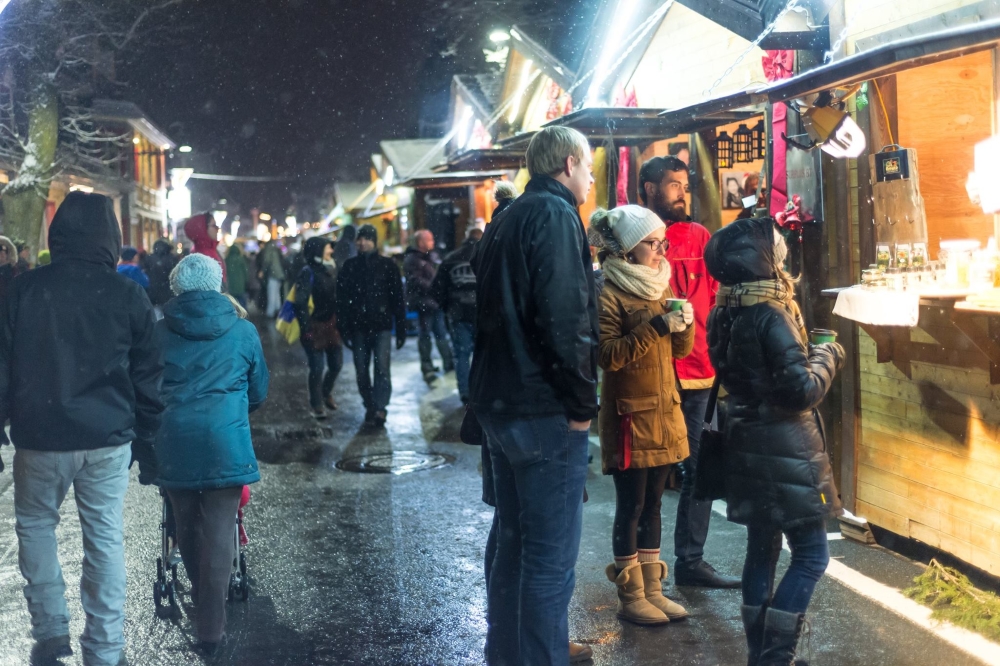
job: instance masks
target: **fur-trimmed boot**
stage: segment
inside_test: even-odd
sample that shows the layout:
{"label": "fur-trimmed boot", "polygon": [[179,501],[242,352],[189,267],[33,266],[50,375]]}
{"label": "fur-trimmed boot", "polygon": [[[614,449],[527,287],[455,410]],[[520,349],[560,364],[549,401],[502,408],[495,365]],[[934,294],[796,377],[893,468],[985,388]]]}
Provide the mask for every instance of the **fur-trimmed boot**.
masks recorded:
{"label": "fur-trimmed boot", "polygon": [[758,666],[762,647],[766,606],[753,606],[741,605],[741,614],[745,631],[748,649],[748,655],[747,666]]}
{"label": "fur-trimmed boot", "polygon": [[662,581],[667,578],[668,568],[665,562],[661,561],[640,563],[641,565],[644,584],[645,599],[661,611],[672,621],[684,619],[689,615],[684,607],[664,596],[662,589]]}
{"label": "fur-trimmed boot", "polygon": [[772,608],[767,608],[765,614],[760,657],[758,662],[759,666],[808,666],[807,662],[795,658],[798,641],[801,634],[805,618],[804,614],[793,613],[782,611]]}
{"label": "fur-trimmed boot", "polygon": [[637,563],[626,567],[619,572],[613,563],[606,568],[606,574],[609,580],[617,585],[619,602],[617,616],[621,619],[640,625],[662,625],[670,621],[666,614],[646,600],[645,596],[642,569],[641,564]]}

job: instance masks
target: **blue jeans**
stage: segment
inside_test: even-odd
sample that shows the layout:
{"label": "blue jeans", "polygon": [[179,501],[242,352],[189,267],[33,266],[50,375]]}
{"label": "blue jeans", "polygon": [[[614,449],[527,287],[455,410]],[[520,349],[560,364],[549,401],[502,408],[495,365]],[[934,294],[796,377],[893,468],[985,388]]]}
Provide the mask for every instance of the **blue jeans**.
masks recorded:
{"label": "blue jeans", "polygon": [[697,501],[692,497],[705,414],[711,389],[680,390],[682,410],[687,428],[690,456],[683,463],[683,471],[682,484],[678,504],[674,536],[675,566],[679,568],[696,564],[702,560],[712,511],[712,501]]}
{"label": "blue jeans", "polygon": [[[391,349],[391,331],[380,331],[368,333],[353,333],[353,354],[358,386],[366,411],[372,413],[385,410],[390,400],[392,388],[390,371]],[[368,371],[374,355],[374,383]]]}
{"label": "blue jeans", "polygon": [[469,378],[471,366],[471,360],[474,347],[474,324],[465,322],[457,321],[452,323],[452,340],[454,348],[454,361],[457,384],[460,396],[463,401],[467,401],[469,396]]}
{"label": "blue jeans", "polygon": [[434,366],[432,358],[432,334],[436,341],[438,350],[442,358],[444,372],[452,371],[454,364],[449,339],[443,312],[437,310],[433,312],[419,313],[418,318],[419,335],[418,340],[418,349],[421,361],[421,372],[426,373],[433,372]]}
{"label": "blue jeans", "polygon": [[72,485],[82,533],[84,555],[80,585],[81,601],[86,617],[84,632],[80,640],[84,664],[91,666],[116,665],[125,644],[123,631],[126,590],[126,571],[123,538],[123,505],[129,479],[130,445],[83,451],[52,452],[17,449],[14,456],[14,505],[20,570],[26,581],[24,589],[32,624],[32,637],[41,640],[69,633],[69,614],[55,531],[60,519],[60,507]]}
{"label": "blue jeans", "polygon": [[743,604],[757,607],[767,602],[775,609],[791,613],[805,613],[816,585],[824,573],[829,562],[828,540],[824,521],[818,520],[784,531],[791,551],[791,564],[775,591],[774,586],[775,570],[782,547],[782,529],[767,525],[748,525],[748,545],[742,580]]}
{"label": "blue jeans", "polygon": [[570,431],[565,415],[515,419],[477,414],[486,433],[493,471],[497,508],[496,551],[492,561],[487,594],[487,615],[486,662],[491,666],[562,666],[568,663],[569,640],[567,611],[575,583],[574,569],[581,539],[583,498],[588,456],[588,431]]}
{"label": "blue jeans", "polygon": [[303,345],[307,358],[309,368],[308,383],[310,406],[315,410],[322,409],[324,398],[331,395],[336,380],[343,367],[343,349],[341,345],[335,345],[323,350],[315,350],[303,340]]}

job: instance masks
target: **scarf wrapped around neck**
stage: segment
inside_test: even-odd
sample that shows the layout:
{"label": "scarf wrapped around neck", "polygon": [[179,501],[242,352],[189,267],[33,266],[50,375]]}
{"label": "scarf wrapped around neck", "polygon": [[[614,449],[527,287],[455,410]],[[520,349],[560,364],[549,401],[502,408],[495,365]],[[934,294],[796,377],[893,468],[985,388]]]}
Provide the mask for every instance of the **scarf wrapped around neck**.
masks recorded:
{"label": "scarf wrapped around neck", "polygon": [[747,282],[729,286],[720,285],[716,298],[716,305],[720,307],[745,307],[768,302],[774,303],[785,309],[792,317],[804,343],[808,345],[809,337],[800,308],[794,298],[794,289],[784,281],[776,279]]}
{"label": "scarf wrapped around neck", "polygon": [[625,259],[618,257],[608,257],[601,266],[607,279],[620,289],[640,298],[653,301],[661,300],[670,285],[671,272],[669,262],[663,258],[658,268],[652,268],[644,265],[628,263]]}

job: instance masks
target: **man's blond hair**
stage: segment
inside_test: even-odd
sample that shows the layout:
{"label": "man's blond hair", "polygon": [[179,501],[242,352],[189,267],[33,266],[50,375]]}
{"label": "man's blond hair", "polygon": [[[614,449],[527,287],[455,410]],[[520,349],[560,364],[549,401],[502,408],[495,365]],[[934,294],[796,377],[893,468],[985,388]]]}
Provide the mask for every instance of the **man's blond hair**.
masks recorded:
{"label": "man's blond hair", "polygon": [[580,160],[584,160],[584,150],[589,151],[589,145],[585,136],[577,130],[565,127],[556,126],[541,129],[532,138],[526,152],[526,165],[530,176],[546,175],[554,176],[563,170],[566,158],[572,156]]}

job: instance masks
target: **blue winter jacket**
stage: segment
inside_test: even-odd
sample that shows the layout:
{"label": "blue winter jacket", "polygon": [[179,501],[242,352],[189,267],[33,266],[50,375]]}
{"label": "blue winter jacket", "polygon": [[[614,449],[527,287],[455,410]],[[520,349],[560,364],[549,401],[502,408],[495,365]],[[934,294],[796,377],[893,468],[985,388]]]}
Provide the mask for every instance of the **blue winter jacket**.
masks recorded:
{"label": "blue winter jacket", "polygon": [[268,395],[269,375],[256,329],[249,321],[239,319],[229,299],[217,292],[188,292],[173,299],[164,306],[164,319],[157,323],[156,333],[165,365],[161,397],[166,407],[156,442],[158,469],[157,484],[170,489],[200,490],[240,486],[258,481],[260,477],[252,444],[248,415],[262,404]]}

